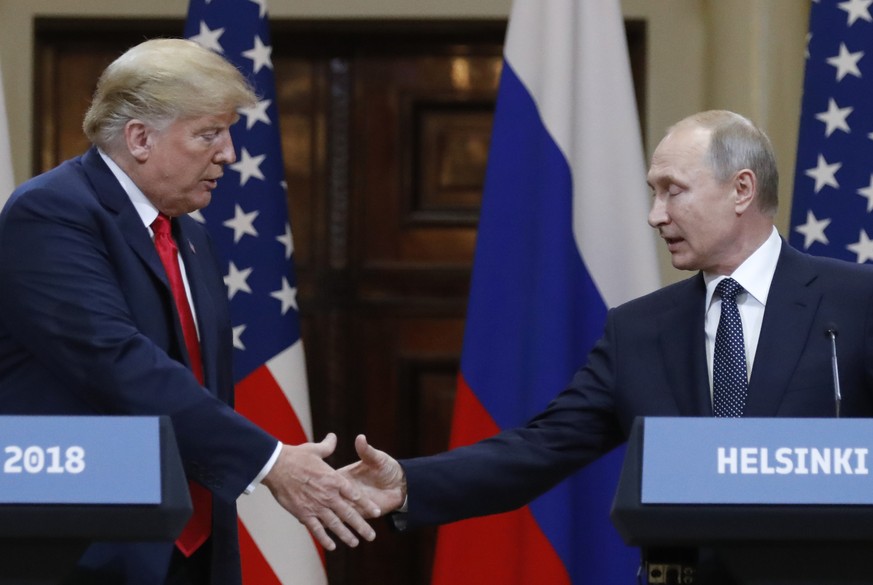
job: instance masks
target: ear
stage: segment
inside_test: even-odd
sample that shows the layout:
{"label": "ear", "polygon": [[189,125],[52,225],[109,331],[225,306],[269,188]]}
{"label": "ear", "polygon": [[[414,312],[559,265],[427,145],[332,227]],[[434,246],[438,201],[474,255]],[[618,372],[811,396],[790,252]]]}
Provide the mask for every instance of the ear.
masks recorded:
{"label": "ear", "polygon": [[736,195],[735,206],[736,213],[741,215],[745,212],[754,204],[757,197],[757,179],[753,171],[747,169],[743,169],[737,173],[734,179],[734,187]]}
{"label": "ear", "polygon": [[124,130],[125,144],[132,157],[140,163],[146,162],[150,154],[152,143],[152,128],[147,125],[143,122],[137,119],[132,119],[125,124]]}

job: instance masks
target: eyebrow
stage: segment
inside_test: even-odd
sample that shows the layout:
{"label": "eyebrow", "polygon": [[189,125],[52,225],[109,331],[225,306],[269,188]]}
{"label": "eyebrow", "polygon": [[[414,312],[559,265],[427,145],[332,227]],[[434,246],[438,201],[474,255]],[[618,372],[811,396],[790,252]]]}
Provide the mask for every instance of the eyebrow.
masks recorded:
{"label": "eyebrow", "polygon": [[658,187],[667,187],[671,185],[676,185],[684,189],[688,188],[689,184],[687,180],[683,180],[672,173],[666,173],[668,174],[657,175],[654,179],[647,175],[647,184],[650,189],[654,190]]}

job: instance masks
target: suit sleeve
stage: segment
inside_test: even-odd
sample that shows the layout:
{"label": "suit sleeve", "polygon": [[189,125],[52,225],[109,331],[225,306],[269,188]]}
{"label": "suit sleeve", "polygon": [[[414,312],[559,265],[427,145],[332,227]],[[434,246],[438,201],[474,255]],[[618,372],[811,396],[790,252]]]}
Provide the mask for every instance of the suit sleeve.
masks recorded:
{"label": "suit sleeve", "polygon": [[577,372],[569,386],[551,402],[547,408],[523,427],[504,431],[486,440],[437,455],[400,461],[407,476],[408,502],[407,527],[448,523],[466,518],[504,512],[523,506],[586,464],[620,444],[625,439],[615,415],[612,387],[615,378],[614,339],[614,322],[610,312],[605,334],[589,355],[587,364]]}
{"label": "suit sleeve", "polygon": [[[22,365],[44,369],[46,382],[42,388],[19,389],[13,409],[42,412],[38,407],[75,414],[88,413],[115,415],[168,415],[172,420],[186,471],[221,498],[232,502],[256,475],[274,450],[276,441],[202,388],[188,369],[167,354],[153,337],[144,334],[134,315],[122,284],[122,278],[140,278],[124,281],[124,286],[139,286],[143,304],[161,302],[145,267],[128,265],[134,256],[120,237],[113,241],[107,214],[95,201],[50,189],[37,189],[17,198],[5,209],[0,226],[0,314],[6,334],[14,339]],[[154,332],[160,332],[165,316],[156,310]],[[33,393],[33,404],[23,402],[23,393]],[[17,364],[5,364],[11,370]]]}

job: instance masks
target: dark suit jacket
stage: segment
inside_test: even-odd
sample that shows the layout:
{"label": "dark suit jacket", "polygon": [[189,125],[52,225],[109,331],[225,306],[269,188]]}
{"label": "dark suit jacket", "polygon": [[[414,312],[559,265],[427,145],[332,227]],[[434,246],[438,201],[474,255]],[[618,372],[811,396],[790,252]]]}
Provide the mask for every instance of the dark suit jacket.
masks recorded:
{"label": "dark suit jacket", "polygon": [[[240,583],[235,500],[265,464],[277,441],[233,411],[232,338],[226,291],[206,230],[187,216],[177,219],[175,236],[184,260],[197,316],[207,389],[202,389],[186,365],[188,358],[167,280],[149,234],[125,192],[94,148],[85,154],[23,184],[12,196],[0,216],[0,413],[13,414],[168,415],[172,421],[187,475],[214,492],[214,509],[212,545],[214,584]],[[160,583],[174,544],[166,544],[94,545],[84,558],[94,572],[86,580],[92,583]]]}
{"label": "dark suit jacket", "polygon": [[[521,506],[590,461],[626,440],[635,416],[713,416],[705,354],[704,319],[705,284],[700,274],[610,310],[603,336],[569,386],[550,405],[523,428],[506,431],[480,443],[435,456],[401,461],[408,480],[408,526],[445,523],[469,517],[500,512]],[[828,417],[834,414],[830,340],[824,334],[831,323],[837,327],[843,417],[873,417],[873,267],[808,256],[783,244],[766,306],[750,383],[745,417]]]}

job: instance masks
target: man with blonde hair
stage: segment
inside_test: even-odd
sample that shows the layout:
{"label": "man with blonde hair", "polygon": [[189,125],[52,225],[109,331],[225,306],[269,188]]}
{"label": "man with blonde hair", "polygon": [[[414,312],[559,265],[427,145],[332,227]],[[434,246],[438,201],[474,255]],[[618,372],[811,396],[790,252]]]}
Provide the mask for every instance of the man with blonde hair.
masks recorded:
{"label": "man with blonde hair", "polygon": [[143,42],[118,58],[102,74],[82,127],[94,145],[87,153],[25,183],[12,194],[0,217],[0,413],[9,414],[167,415],[171,419],[194,500],[194,516],[176,543],[94,543],[83,556],[70,583],[117,583],[240,584],[235,499],[263,482],[283,506],[309,528],[317,540],[328,549],[336,547],[327,529],[352,547],[359,542],[353,531],[370,540],[375,535],[358,510],[377,513],[372,503],[322,460],[333,452],[337,438],[331,434],[320,443],[286,446],[233,411],[232,338],[226,290],[206,230],[186,215],[207,205],[225,166],[236,158],[228,128],[238,120],[237,109],[256,103],[252,89],[236,68],[218,55],[188,40],[166,39]]}

